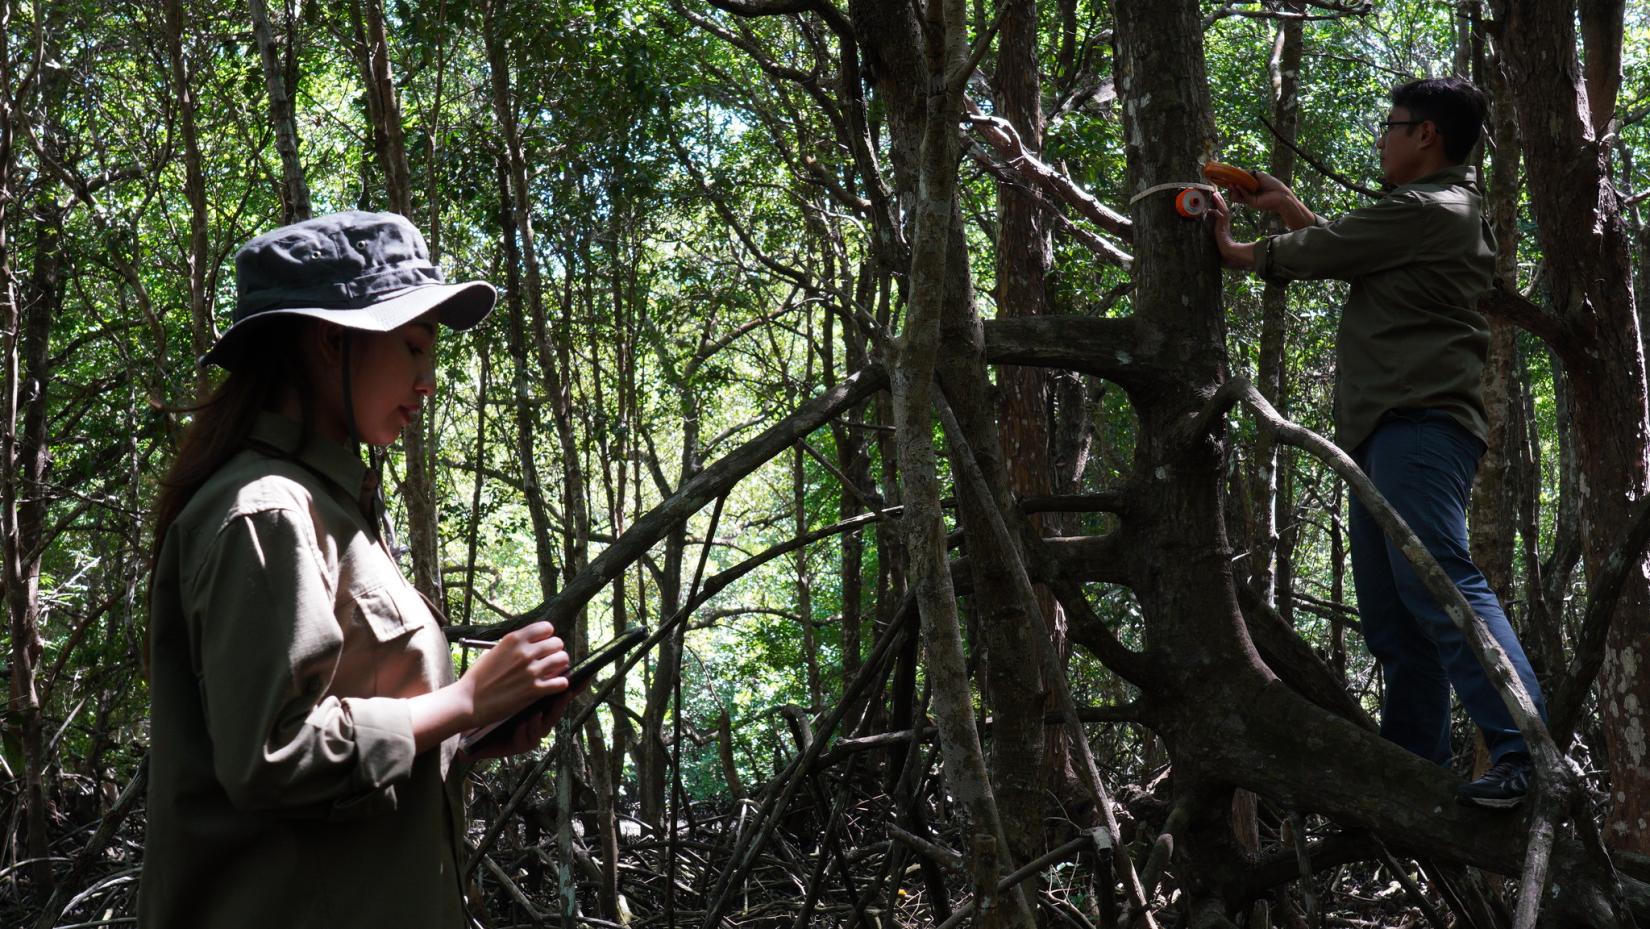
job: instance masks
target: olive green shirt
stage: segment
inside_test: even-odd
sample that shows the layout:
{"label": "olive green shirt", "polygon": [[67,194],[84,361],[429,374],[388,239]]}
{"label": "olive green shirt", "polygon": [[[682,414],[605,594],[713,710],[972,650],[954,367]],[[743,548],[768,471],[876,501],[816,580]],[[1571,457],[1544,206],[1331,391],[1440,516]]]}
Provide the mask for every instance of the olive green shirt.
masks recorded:
{"label": "olive green shirt", "polygon": [[1446,412],[1481,441],[1487,439],[1488,423],[1480,383],[1489,341],[1488,324],[1474,307],[1491,286],[1497,245],[1483,218],[1475,168],[1456,166],[1393,189],[1374,205],[1355,210],[1332,222],[1318,217],[1315,225],[1263,239],[1256,248],[1254,270],[1270,280],[1339,279],[1351,282],[1340,321],[1336,354],[1335,418],[1338,444],[1350,452],[1368,437],[1387,410],[1426,407]]}
{"label": "olive green shirt", "polygon": [[459,773],[452,765],[456,739],[416,756],[407,698],[444,686],[453,679],[449,646],[431,611],[402,575],[375,530],[367,470],[353,451],[314,436],[298,451],[298,425],[267,413],[257,423],[249,447],[225,464],[193,497],[166,533],[151,585],[152,743],[147,833],[139,896],[139,925],[156,929],[253,929],[257,927],[458,928],[464,925],[457,854]]}

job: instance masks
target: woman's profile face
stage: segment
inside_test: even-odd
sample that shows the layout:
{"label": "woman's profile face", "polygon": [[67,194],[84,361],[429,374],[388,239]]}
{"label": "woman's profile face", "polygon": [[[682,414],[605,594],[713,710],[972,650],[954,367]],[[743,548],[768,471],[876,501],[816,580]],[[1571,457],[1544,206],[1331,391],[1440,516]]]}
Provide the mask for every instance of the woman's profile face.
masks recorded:
{"label": "woman's profile face", "polygon": [[352,393],[357,427],[361,440],[368,444],[381,446],[393,443],[407,425],[418,416],[424,401],[434,393],[435,379],[434,365],[438,328],[432,314],[385,333],[359,333],[354,341],[351,363]]}
{"label": "woman's profile face", "polygon": [[[438,328],[433,313],[388,332],[350,331],[349,360],[350,394],[360,441],[381,447],[393,443],[407,424],[417,417],[425,400],[435,392],[434,362]],[[343,330],[325,336],[323,371],[317,372],[316,429],[341,442],[349,441],[348,421],[344,414],[341,382]]]}

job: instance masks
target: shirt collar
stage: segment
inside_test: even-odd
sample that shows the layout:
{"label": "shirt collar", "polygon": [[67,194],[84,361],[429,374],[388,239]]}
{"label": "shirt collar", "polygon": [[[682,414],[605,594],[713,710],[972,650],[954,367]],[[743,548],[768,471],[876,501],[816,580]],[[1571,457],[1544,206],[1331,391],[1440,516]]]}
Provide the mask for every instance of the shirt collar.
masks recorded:
{"label": "shirt collar", "polygon": [[1461,186],[1474,192],[1478,192],[1476,167],[1465,165],[1453,165],[1422,177],[1396,188],[1392,192],[1430,186],[1442,187]]}
{"label": "shirt collar", "polygon": [[260,413],[250,435],[251,440],[263,444],[311,469],[338,486],[352,499],[362,499],[367,487],[369,476],[375,477],[356,452],[342,445],[312,433],[301,449],[302,430],[299,424],[279,413]]}

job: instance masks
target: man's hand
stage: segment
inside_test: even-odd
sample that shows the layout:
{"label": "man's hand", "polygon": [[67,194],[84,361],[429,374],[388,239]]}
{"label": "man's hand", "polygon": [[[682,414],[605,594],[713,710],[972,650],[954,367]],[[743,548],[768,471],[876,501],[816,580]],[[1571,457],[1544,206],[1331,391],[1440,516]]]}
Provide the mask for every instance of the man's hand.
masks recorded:
{"label": "man's hand", "polygon": [[1277,178],[1263,171],[1251,171],[1251,175],[1261,184],[1255,192],[1249,193],[1235,187],[1229,191],[1233,202],[1278,214],[1290,231],[1314,224],[1316,215],[1301,202],[1291,189]]}
{"label": "man's hand", "polygon": [[1275,177],[1263,171],[1249,171],[1260,185],[1253,193],[1236,186],[1229,188],[1228,193],[1234,203],[1266,210],[1270,212],[1278,212],[1293,195],[1291,190]]}
{"label": "man's hand", "polygon": [[1238,243],[1232,238],[1230,226],[1230,211],[1225,201],[1217,191],[1212,197],[1212,207],[1208,215],[1212,224],[1215,242],[1225,266],[1248,271],[1253,267],[1255,247],[1254,243]]}

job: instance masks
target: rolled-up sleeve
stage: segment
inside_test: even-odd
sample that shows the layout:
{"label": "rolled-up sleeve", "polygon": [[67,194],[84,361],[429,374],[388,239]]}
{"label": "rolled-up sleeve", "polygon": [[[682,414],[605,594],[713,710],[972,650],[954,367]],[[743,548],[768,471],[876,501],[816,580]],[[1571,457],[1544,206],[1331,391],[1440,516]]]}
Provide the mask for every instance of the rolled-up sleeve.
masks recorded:
{"label": "rolled-up sleeve", "polygon": [[232,803],[243,810],[267,810],[305,817],[358,818],[395,809],[395,784],[410,775],[415,754],[410,712],[404,700],[378,697],[340,697],[330,693],[345,637],[335,612],[334,582],[324,566],[311,519],[300,510],[270,509],[232,517],[213,542],[192,586],[190,621],[196,625],[201,693],[216,773]]}
{"label": "rolled-up sleeve", "polygon": [[1427,237],[1425,204],[1409,194],[1398,194],[1329,222],[1319,217],[1316,224],[1260,240],[1255,251],[1253,270],[1265,279],[1278,281],[1328,279],[1348,280],[1413,262],[1424,247]]}

